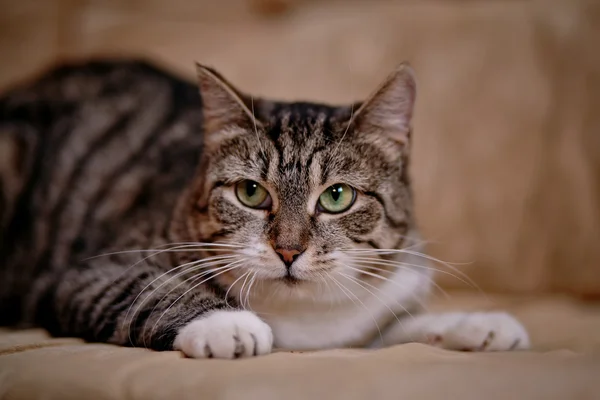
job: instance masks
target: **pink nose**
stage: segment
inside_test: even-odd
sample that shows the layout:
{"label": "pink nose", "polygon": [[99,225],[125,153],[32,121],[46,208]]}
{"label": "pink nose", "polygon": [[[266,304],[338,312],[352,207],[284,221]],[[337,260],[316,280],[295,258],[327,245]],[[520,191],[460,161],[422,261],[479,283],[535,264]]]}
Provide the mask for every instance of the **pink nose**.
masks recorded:
{"label": "pink nose", "polygon": [[295,249],[286,249],[278,248],[274,250],[278,253],[278,254],[281,259],[286,265],[289,268],[301,252]]}

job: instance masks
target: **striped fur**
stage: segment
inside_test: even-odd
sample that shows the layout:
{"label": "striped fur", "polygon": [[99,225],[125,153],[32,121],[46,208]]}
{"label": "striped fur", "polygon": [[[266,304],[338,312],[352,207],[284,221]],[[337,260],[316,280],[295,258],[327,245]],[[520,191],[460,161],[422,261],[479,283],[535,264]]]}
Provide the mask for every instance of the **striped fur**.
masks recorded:
{"label": "striped fur", "polygon": [[[283,347],[323,347],[327,344],[293,343],[278,335],[279,320],[269,320],[269,311],[284,304],[293,305],[345,302],[344,291],[322,284],[333,271],[340,270],[378,289],[383,283],[371,275],[343,269],[345,249],[399,249],[406,245],[406,238],[415,236],[408,168],[411,112],[414,99],[414,81],[408,68],[397,70],[366,102],[340,107],[309,103],[272,102],[243,95],[211,69],[199,67],[200,97],[196,86],[143,62],[118,60],[65,66],[52,71],[37,81],[6,93],[0,100],[0,143],[6,156],[0,165],[1,201],[1,244],[0,315],[5,325],[18,322],[41,325],[56,335],[76,335],[89,340],[170,350],[180,328],[210,312],[244,308],[251,302],[274,329],[276,344]],[[320,215],[315,208],[319,194],[330,185],[343,182],[358,190],[357,203],[340,215]],[[263,183],[274,199],[272,210],[251,210],[236,200],[232,186],[243,178]],[[221,255],[239,257],[239,267],[212,277],[195,288],[194,270],[176,269],[183,264]],[[350,345],[367,342],[376,332],[371,320],[363,316],[371,325],[359,335],[341,335],[329,345]],[[242,243],[237,249],[175,250],[174,243]],[[288,272],[275,253],[273,248],[302,248],[304,252]],[[404,298],[428,292],[429,280],[420,279]],[[376,322],[386,325],[394,315],[377,311]],[[151,255],[143,249],[168,249],[174,250]],[[409,272],[427,278],[430,273],[421,269]],[[131,249],[138,251],[106,255]],[[401,308],[414,306],[407,300]]]}

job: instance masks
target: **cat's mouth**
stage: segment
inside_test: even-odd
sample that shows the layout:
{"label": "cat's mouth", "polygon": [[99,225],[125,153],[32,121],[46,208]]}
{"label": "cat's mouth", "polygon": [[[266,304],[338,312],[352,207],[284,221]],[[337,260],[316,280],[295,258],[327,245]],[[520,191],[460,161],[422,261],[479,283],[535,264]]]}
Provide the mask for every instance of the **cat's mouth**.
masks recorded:
{"label": "cat's mouth", "polygon": [[304,279],[288,271],[286,274],[278,277],[274,277],[268,278],[269,281],[274,282],[282,283],[286,285],[287,286],[293,286],[298,285],[304,282],[306,282],[306,279]]}
{"label": "cat's mouth", "polygon": [[296,285],[302,282],[302,280],[296,277],[291,274],[286,274],[285,276],[279,279],[281,281],[287,285]]}

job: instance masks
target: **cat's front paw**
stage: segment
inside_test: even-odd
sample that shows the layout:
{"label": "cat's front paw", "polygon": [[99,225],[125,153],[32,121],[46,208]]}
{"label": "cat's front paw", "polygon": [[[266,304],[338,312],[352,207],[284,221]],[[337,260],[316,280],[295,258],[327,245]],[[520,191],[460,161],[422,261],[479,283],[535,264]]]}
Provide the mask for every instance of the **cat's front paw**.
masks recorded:
{"label": "cat's front paw", "polygon": [[174,342],[174,349],[183,351],[188,357],[197,358],[216,358],[229,359],[268,354],[272,350],[273,337],[271,328],[252,312],[248,311],[215,311],[202,318],[193,321],[181,328]]}
{"label": "cat's front paw", "polygon": [[467,313],[457,318],[456,322],[447,328],[441,337],[436,338],[441,341],[438,344],[447,349],[467,351],[493,351],[520,350],[529,348],[529,338],[526,330],[521,323],[509,314],[502,312],[496,312],[494,313]]}

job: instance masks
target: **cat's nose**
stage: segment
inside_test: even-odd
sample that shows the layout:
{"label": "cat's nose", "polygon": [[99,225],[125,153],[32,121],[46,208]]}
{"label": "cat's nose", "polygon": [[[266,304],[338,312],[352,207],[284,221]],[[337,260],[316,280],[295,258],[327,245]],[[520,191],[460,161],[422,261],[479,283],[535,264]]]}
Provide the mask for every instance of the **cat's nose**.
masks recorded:
{"label": "cat's nose", "polygon": [[298,257],[301,253],[301,251],[294,249],[276,248],[275,250],[278,255],[280,258],[284,263],[288,269],[290,268],[292,264]]}

